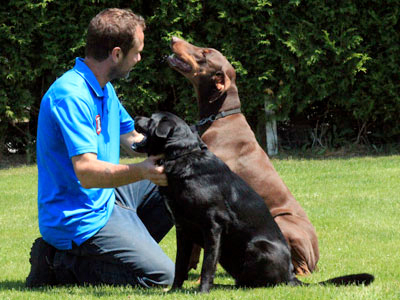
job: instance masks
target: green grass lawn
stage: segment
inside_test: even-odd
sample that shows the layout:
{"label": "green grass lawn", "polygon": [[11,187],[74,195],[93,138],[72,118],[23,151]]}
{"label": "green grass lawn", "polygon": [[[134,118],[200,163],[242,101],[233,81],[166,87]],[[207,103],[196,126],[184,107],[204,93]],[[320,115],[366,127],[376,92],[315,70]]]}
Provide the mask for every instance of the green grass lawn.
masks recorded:
{"label": "green grass lawn", "polygon": [[[29,290],[24,287],[25,280],[30,268],[28,260],[30,248],[35,238],[39,236],[37,220],[37,173],[36,166],[25,166],[0,170],[0,299],[174,299],[341,299],[355,300],[360,299],[400,299],[400,156],[358,158],[317,160],[287,159],[273,159],[274,165],[292,192],[307,212],[318,233],[320,249],[319,271],[308,277],[301,279],[307,282],[316,282],[332,277],[350,273],[367,272],[374,274],[377,278],[371,286],[327,287],[318,286],[294,287],[281,286],[273,288],[238,289],[233,286],[234,282],[219,266],[215,280],[216,285],[208,295],[201,295],[197,293],[195,282],[199,275],[199,270],[193,271],[181,291],[166,293],[159,289],[146,290],[139,288],[102,286],[103,287],[60,287]],[[173,229],[162,242],[162,247],[171,258],[175,259],[175,233]]]}

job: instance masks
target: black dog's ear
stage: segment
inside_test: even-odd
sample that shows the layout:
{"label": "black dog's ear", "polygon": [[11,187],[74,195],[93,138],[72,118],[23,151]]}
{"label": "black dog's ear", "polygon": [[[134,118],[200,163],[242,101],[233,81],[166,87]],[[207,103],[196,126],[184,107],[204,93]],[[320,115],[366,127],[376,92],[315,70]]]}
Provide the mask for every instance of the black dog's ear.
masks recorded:
{"label": "black dog's ear", "polygon": [[174,123],[167,119],[162,119],[164,120],[161,120],[157,127],[155,131],[155,135],[158,137],[163,138],[167,138],[169,134],[172,130],[174,127]]}

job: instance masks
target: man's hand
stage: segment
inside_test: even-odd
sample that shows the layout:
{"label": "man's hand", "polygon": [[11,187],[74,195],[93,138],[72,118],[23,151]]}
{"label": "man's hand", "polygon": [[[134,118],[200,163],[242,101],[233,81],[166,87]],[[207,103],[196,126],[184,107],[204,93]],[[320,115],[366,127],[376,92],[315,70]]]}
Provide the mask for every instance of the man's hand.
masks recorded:
{"label": "man's hand", "polygon": [[161,186],[167,186],[168,184],[167,177],[164,172],[164,166],[160,166],[156,164],[158,160],[162,159],[164,155],[160,155],[156,156],[151,156],[149,157],[144,161],[140,163],[142,168],[142,177],[151,181],[155,184]]}

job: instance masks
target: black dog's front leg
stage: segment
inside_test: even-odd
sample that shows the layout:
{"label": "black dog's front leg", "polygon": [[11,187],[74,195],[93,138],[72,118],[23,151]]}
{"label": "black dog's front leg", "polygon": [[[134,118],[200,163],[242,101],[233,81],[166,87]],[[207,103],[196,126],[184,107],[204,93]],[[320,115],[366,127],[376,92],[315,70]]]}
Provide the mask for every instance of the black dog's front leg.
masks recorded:
{"label": "black dog's front leg", "polygon": [[201,274],[200,292],[204,292],[208,293],[213,283],[214,277],[216,270],[217,265],[220,256],[221,250],[220,246],[222,229],[219,225],[213,224],[210,231],[206,232],[204,235],[204,256]]}
{"label": "black dog's front leg", "polygon": [[188,275],[189,266],[190,258],[192,252],[193,246],[193,242],[187,237],[185,235],[179,225],[176,226],[177,252],[175,266],[175,275],[173,284],[171,289],[182,288],[183,282],[187,279]]}

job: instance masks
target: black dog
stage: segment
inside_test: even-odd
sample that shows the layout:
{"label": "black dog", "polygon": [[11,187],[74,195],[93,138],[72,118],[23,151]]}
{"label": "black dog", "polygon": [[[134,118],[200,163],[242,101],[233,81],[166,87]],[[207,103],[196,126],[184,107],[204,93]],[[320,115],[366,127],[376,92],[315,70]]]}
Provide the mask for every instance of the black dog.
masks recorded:
{"label": "black dog", "polygon": [[[135,129],[147,137],[146,142],[136,146],[136,150],[151,155],[165,154],[164,164],[169,186],[159,190],[165,196],[176,225],[177,251],[174,283],[172,288],[180,288],[187,277],[189,261],[194,242],[204,248],[204,258],[201,273],[200,292],[208,292],[212,284],[218,261],[235,280],[238,286],[256,287],[261,286],[273,286],[281,283],[293,285],[304,284],[295,277],[289,249],[285,239],[266,206],[262,198],[237,175],[230,171],[227,165],[206,149],[199,137],[191,132],[190,127],[181,119],[170,113],[154,113],[151,118],[135,117]],[[331,279],[322,283],[343,284],[370,284],[375,277],[368,274],[358,274]]]}

